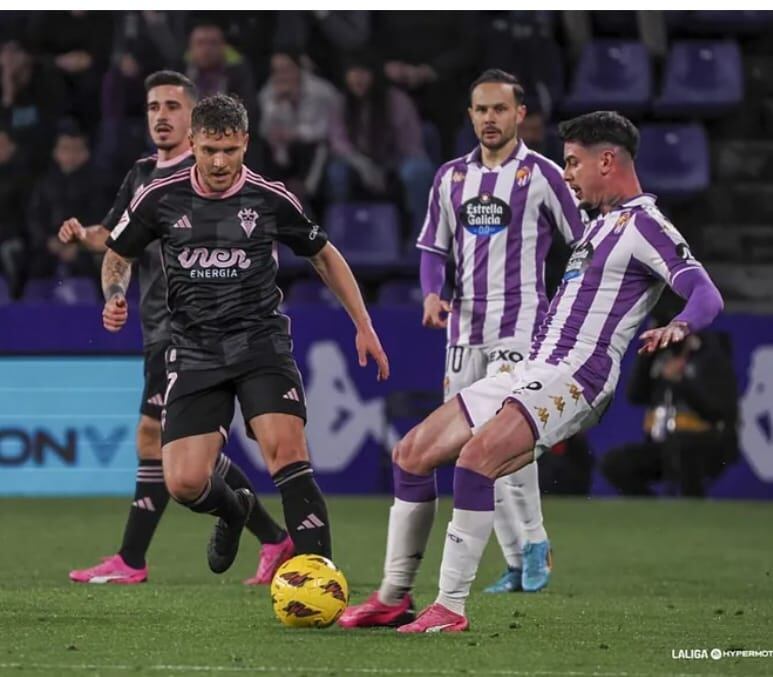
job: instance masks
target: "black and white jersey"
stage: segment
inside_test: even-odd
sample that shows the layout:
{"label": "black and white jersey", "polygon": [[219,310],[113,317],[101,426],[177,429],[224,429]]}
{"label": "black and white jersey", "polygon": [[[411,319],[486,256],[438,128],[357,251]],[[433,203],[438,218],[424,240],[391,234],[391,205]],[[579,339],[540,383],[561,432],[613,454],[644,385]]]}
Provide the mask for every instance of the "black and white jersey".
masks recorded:
{"label": "black and white jersey", "polygon": [[277,311],[282,295],[276,284],[276,241],[286,244],[298,255],[309,257],[319,252],[327,241],[327,234],[306,216],[298,199],[279,182],[271,182],[244,166],[238,179],[228,191],[213,194],[200,184],[194,165],[151,183],[137,193],[108,240],[108,246],[120,255],[131,258],[140,255],[151,241],[160,239],[167,284],[175,360],[181,369],[210,369],[247,361],[272,334],[289,334],[289,320]]}
{"label": "black and white jersey", "polygon": [[[140,313],[144,347],[160,343],[170,343],[171,335],[169,312],[167,305],[166,281],[163,273],[160,242],[152,242],[138,259],[140,294]],[[123,214],[128,208],[133,197],[154,180],[168,177],[183,168],[190,168],[193,164],[193,154],[189,151],[169,160],[160,162],[156,155],[138,160],[126,175],[111,207],[101,224],[108,230],[113,231]]]}

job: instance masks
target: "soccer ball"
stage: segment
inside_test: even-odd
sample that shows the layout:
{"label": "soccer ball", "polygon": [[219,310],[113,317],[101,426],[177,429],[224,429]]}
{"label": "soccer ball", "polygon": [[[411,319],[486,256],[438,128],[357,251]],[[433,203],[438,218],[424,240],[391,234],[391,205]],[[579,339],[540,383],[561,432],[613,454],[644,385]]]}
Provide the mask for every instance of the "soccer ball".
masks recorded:
{"label": "soccer ball", "polygon": [[282,624],[291,627],[327,627],[335,623],[347,606],[349,599],[348,584],[342,572],[327,558],[317,555],[304,554],[293,557],[280,566],[271,582],[271,595],[274,612]]}

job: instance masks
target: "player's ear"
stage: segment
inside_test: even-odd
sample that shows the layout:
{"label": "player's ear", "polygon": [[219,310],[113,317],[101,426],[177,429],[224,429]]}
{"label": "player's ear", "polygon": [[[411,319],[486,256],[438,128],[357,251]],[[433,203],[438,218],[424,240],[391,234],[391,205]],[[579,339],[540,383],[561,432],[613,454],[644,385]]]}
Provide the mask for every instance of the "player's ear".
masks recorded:
{"label": "player's ear", "polygon": [[244,146],[243,146],[245,153],[247,149],[249,142],[249,133],[245,133],[244,136]]}

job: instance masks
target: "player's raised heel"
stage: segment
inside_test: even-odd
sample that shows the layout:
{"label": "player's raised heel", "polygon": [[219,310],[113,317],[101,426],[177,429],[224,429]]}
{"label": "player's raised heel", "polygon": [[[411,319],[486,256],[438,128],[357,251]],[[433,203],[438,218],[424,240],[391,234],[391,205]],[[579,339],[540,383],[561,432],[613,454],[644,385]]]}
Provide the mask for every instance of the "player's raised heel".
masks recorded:
{"label": "player's raised heel", "polygon": [[466,617],[458,614],[437,603],[433,603],[422,611],[413,622],[397,628],[397,632],[406,634],[419,633],[452,632],[460,632],[468,630],[469,623]]}
{"label": "player's raised heel", "polygon": [[397,627],[410,622],[415,618],[414,604],[410,595],[406,595],[398,605],[387,605],[378,600],[378,592],[373,592],[363,604],[350,606],[346,609],[339,620],[338,625],[344,628],[371,627]]}
{"label": "player's raised heel", "polygon": [[207,549],[207,557],[210,570],[215,573],[223,573],[229,569],[235,559],[238,552],[240,536],[245,524],[256,504],[256,497],[247,489],[242,488],[234,492],[243,508],[243,516],[239,521],[229,525],[223,518],[219,518],[213,530]]}
{"label": "player's raised heel", "polygon": [[259,563],[256,575],[243,581],[245,585],[269,585],[271,582],[278,568],[295,554],[294,543],[288,534],[285,539],[276,544],[262,544]]}
{"label": "player's raised heel", "polygon": [[532,543],[526,543],[523,549],[523,571],[521,581],[524,592],[536,592],[546,587],[549,581],[552,568],[552,553],[549,540]]}
{"label": "player's raised heel", "polygon": [[508,567],[498,580],[484,589],[484,593],[502,593],[522,591],[522,570]]}
{"label": "player's raised heel", "polygon": [[129,567],[124,561],[120,554],[102,558],[101,563],[90,568],[79,570],[74,570],[69,573],[70,580],[80,583],[101,584],[111,583],[116,584],[138,584],[146,581],[148,577],[148,571],[147,566],[140,569]]}

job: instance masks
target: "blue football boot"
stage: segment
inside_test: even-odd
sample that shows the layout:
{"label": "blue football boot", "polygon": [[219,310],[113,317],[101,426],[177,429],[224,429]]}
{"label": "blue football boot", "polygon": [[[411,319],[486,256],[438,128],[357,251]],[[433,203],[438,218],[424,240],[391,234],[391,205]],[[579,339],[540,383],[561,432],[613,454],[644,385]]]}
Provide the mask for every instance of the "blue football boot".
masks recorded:
{"label": "blue football boot", "polygon": [[549,581],[550,575],[552,568],[552,553],[549,540],[538,542],[527,542],[523,549],[523,569],[521,581],[522,589],[527,592],[536,592],[546,587]]}
{"label": "blue football boot", "polygon": [[517,568],[508,567],[499,579],[494,583],[483,590],[487,593],[503,593],[520,591],[522,588],[522,570]]}

